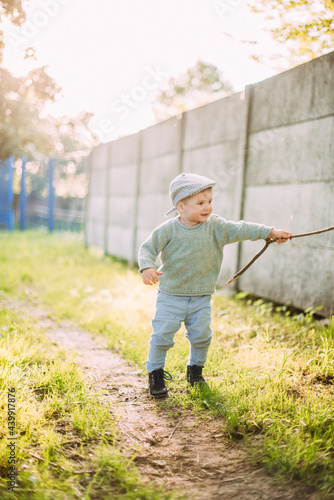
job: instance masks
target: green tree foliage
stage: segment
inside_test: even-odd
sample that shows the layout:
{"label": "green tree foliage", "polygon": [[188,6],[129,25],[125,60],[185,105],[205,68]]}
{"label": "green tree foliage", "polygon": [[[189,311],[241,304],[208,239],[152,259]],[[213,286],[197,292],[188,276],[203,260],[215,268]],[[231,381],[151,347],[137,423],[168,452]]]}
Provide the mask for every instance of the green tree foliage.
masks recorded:
{"label": "green tree foliage", "polygon": [[166,90],[161,90],[152,103],[152,108],[158,120],[163,120],[169,118],[178,114],[224,97],[232,91],[232,87],[230,83],[224,79],[222,72],[215,66],[199,60],[195,66],[188,69],[186,73],[170,79]]}
{"label": "green tree foliage", "polygon": [[40,154],[59,154],[80,149],[86,149],[89,135],[92,143],[93,139],[87,130],[88,123],[91,116],[89,113],[80,113],[77,117],[71,118],[65,116],[60,118],[48,117],[42,117],[45,104],[56,100],[61,90],[54,80],[47,74],[45,66],[30,71],[26,77],[16,78],[6,69],[0,67],[0,157],[6,157],[10,155],[21,156],[24,152],[31,158]]}
{"label": "green tree foliage", "polygon": [[48,100],[52,101],[60,90],[52,79],[47,74],[44,68],[39,68],[32,71],[24,78],[15,78],[9,71],[4,68],[0,68],[0,156],[7,156],[11,154],[19,155],[26,151],[37,149],[46,149],[42,146],[43,140],[39,133],[39,114]]}
{"label": "green tree foliage", "polygon": [[334,49],[334,0],[250,0],[250,4],[253,11],[265,13],[268,23],[268,27],[274,39],[285,45],[289,52],[291,65],[299,64],[320,56]]}
{"label": "green tree foliage", "polygon": [[[25,21],[26,17],[25,12],[23,8],[21,0],[0,0],[0,22],[2,21],[3,17],[7,17],[13,24],[19,26]],[[4,46],[3,37],[3,33],[0,29],[0,62],[2,61],[3,55]]]}
{"label": "green tree foliage", "polygon": [[[62,90],[47,72],[46,66],[32,69],[25,77],[16,78],[6,69],[0,66],[0,157],[6,157],[10,155],[21,156],[24,152],[30,159],[42,155],[62,155],[67,152],[82,150],[96,144],[96,140],[87,127],[92,114],[83,112],[74,118],[65,117],[57,118],[43,116],[46,104],[57,100]],[[21,0],[6,0],[0,2],[0,21],[4,16],[17,25],[21,25],[26,19]],[[26,51],[26,58],[35,59],[35,50],[30,46]],[[0,63],[2,59],[4,45],[2,32],[0,30]]]}

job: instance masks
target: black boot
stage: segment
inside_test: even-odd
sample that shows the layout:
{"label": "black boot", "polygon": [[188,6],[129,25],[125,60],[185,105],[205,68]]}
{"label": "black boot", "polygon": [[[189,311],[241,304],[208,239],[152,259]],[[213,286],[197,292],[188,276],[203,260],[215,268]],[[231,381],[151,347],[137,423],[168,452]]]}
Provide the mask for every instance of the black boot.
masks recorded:
{"label": "black boot", "polygon": [[151,396],[155,398],[161,398],[166,397],[168,393],[167,389],[165,385],[165,380],[171,380],[172,376],[167,372],[162,369],[158,369],[149,373],[149,388]]}
{"label": "black boot", "polygon": [[188,365],[187,368],[187,381],[192,385],[190,386],[199,385],[197,386],[207,385],[206,381],[202,375],[202,371],[203,367],[202,366],[194,365]]}

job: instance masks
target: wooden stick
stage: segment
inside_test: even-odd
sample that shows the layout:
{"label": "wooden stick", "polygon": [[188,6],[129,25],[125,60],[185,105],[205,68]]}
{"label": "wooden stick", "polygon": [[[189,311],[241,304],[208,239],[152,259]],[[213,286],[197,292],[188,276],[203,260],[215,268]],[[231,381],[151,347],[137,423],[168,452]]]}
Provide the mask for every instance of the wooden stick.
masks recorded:
{"label": "wooden stick", "polygon": [[334,230],[334,226],[332,226],[322,229],[310,232],[297,234],[298,235],[293,235],[292,234],[291,239],[294,238],[301,237],[318,234],[329,231]]}
{"label": "wooden stick", "polygon": [[239,277],[256,261],[264,252],[268,247],[275,240],[267,239],[266,240],[265,244],[262,248],[245,266],[228,281],[224,285],[231,283],[237,279]]}
{"label": "wooden stick", "polygon": [[174,434],[177,428],[183,421],[186,417],[188,415],[186,415],[182,418],[181,419],[174,428],[171,434],[169,435],[168,440],[170,440]]}
{"label": "wooden stick", "polygon": [[60,465],[55,463],[51,461],[49,461],[38,455],[24,448],[22,448],[23,450],[27,452],[34,458],[35,458],[40,461],[45,462],[46,462],[54,467],[59,468],[63,471],[65,472],[69,472],[71,474],[78,474],[92,473],[96,472],[92,470],[76,471],[71,471],[67,469],[66,469]]}
{"label": "wooden stick", "polygon": [[60,465],[55,463],[51,461],[48,461],[40,456],[30,451],[23,448],[23,450],[27,451],[33,458],[35,458],[40,461],[47,462],[51,465],[55,467],[59,468],[64,471],[69,472],[71,471],[69,471]]}
{"label": "wooden stick", "polygon": [[[265,239],[266,243],[265,244],[262,248],[245,266],[228,281],[224,284],[226,285],[233,282],[234,281],[242,275],[253,263],[261,256],[271,243],[275,242],[275,240],[273,239]],[[330,226],[330,227],[322,229],[315,231],[293,235],[292,235],[289,239],[307,236],[318,234],[328,231],[334,230],[334,226]]]}

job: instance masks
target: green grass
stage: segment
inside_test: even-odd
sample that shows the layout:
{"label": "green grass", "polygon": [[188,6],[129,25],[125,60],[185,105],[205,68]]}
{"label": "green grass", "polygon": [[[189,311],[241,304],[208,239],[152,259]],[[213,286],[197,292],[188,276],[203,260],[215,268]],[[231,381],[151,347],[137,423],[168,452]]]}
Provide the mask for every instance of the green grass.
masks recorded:
{"label": "green grass", "polygon": [[[51,343],[33,321],[17,311],[3,305],[0,309],[0,425],[0,499],[66,500],[79,499],[142,499],[159,500],[177,498],[173,493],[169,494],[143,483],[130,458],[122,453],[116,444],[118,437],[116,418],[117,408],[103,395],[90,390],[88,382],[68,354]],[[12,296],[26,296],[29,263],[24,259],[24,279],[20,282],[17,264],[4,256],[2,251],[1,262],[6,264],[1,269],[1,275],[7,292],[2,296],[5,300]],[[13,492],[9,491],[10,451],[7,445],[16,436],[14,458],[15,462],[16,484]],[[12,248],[14,257],[20,256],[19,246]],[[1,246],[2,250],[10,251],[10,246]],[[7,406],[8,401],[15,406],[14,410]],[[15,428],[11,424],[15,410]],[[25,289],[20,289],[22,282]]]}
{"label": "green grass", "polygon": [[[232,439],[244,439],[256,462],[278,477],[299,480],[316,488],[325,499],[334,493],[334,404],[334,328],[333,317],[326,322],[314,320],[314,311],[293,314],[288,307],[277,306],[264,300],[253,300],[244,293],[233,297],[213,296],[212,324],[214,337],[205,372],[209,382],[209,390],[187,392],[184,378],[189,346],[182,330],[176,334],[176,346],[169,352],[166,369],[172,373],[173,381],[169,384],[171,397],[164,405],[171,410],[180,406],[191,408],[203,416],[210,415],[221,419],[223,432]],[[35,232],[20,234],[0,233],[0,289],[4,295],[31,300],[37,299],[50,309],[55,318],[71,320],[97,335],[103,334],[108,339],[108,345],[145,371],[145,362],[151,328],[150,323],[155,307],[155,290],[142,284],[139,274],[129,269],[124,261],[105,256],[96,248],[86,249],[79,237],[66,234],[47,234]],[[79,413],[76,418],[80,425],[84,419]]]}

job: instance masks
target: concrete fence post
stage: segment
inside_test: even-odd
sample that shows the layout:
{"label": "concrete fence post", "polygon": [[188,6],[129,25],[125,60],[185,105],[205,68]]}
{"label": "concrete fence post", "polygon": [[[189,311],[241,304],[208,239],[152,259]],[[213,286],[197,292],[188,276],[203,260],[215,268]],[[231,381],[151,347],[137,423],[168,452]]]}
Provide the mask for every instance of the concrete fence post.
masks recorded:
{"label": "concrete fence post", "polygon": [[141,187],[141,173],[142,151],[142,131],[139,131],[137,135],[137,147],[136,170],[135,189],[134,212],[133,224],[132,245],[132,251],[130,263],[130,267],[134,267],[137,260],[137,250],[138,228],[138,220],[139,202]]}
{"label": "concrete fence post", "polygon": [[[250,123],[251,117],[253,98],[253,85],[247,85],[245,89],[244,112],[244,124],[242,142],[242,154],[241,159],[242,163],[238,180],[237,199],[236,206],[239,212],[237,218],[238,220],[242,220],[244,217],[245,193],[246,183],[246,171],[248,162],[249,144]],[[240,269],[241,259],[242,243],[238,243],[236,265],[235,273]],[[234,289],[239,292],[239,282],[237,279],[234,283]]]}
{"label": "concrete fence post", "polygon": [[110,180],[111,176],[110,172],[112,167],[112,142],[104,146],[108,148],[107,153],[107,158],[108,158],[106,167],[106,171],[105,202],[105,206],[104,229],[104,252],[106,256],[108,253],[108,249],[109,217],[109,209],[110,203],[109,205],[110,197]]}
{"label": "concrete fence post", "polygon": [[183,171],[183,166],[184,146],[184,141],[186,122],[186,115],[184,112],[181,116],[180,120],[178,121],[179,125],[179,130],[178,161],[178,169],[180,175]]}
{"label": "concrete fence post", "polygon": [[85,200],[84,225],[84,232],[85,246],[88,247],[88,234],[87,229],[90,211],[91,209],[91,184],[93,165],[92,157],[94,149],[92,151],[87,158],[86,163],[86,172],[88,184],[88,188],[87,193]]}

